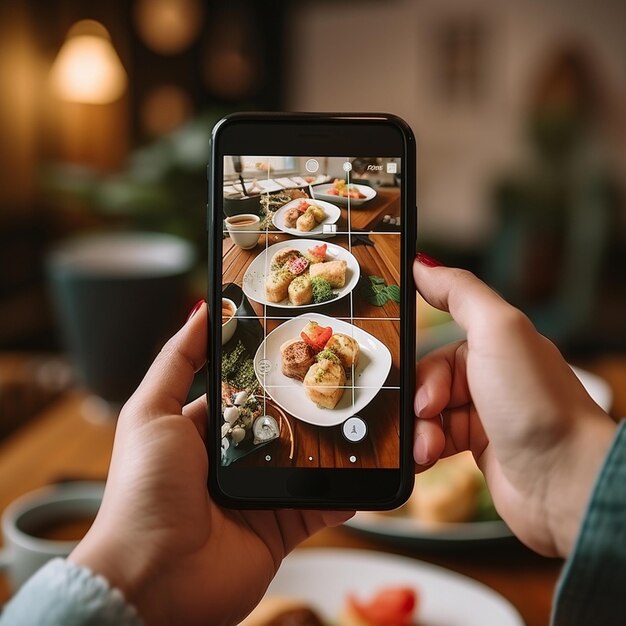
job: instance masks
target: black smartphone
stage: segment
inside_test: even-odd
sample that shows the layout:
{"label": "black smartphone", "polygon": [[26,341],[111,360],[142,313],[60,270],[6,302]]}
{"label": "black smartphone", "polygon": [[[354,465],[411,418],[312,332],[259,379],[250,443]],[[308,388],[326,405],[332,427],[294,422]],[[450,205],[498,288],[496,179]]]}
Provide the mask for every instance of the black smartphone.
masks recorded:
{"label": "black smartphone", "polygon": [[394,115],[355,113],[247,113],[230,115],[216,124],[211,137],[208,216],[209,247],[208,445],[210,494],[219,503],[230,508],[392,509],[403,503],[411,492],[414,476],[412,449],[415,354],[415,291],[411,271],[416,241],[416,150],[414,137],[407,123]]}

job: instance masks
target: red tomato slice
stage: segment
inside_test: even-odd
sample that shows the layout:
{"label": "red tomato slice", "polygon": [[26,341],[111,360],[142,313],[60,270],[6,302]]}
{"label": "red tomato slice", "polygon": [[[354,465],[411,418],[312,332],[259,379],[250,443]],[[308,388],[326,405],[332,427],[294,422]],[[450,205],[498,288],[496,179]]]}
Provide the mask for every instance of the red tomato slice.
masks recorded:
{"label": "red tomato slice", "polygon": [[310,254],[320,259],[324,259],[326,255],[327,249],[327,244],[320,244],[309,249]]}
{"label": "red tomato slice", "polygon": [[317,326],[312,331],[312,337],[301,331],[301,337],[314,351],[319,352],[323,349],[333,333],[332,328],[328,327]]}
{"label": "red tomato slice", "polygon": [[417,602],[416,592],[411,588],[407,587],[382,588],[371,600],[362,603],[352,596],[348,596],[348,601],[352,609],[367,623],[377,626],[412,626]]}
{"label": "red tomato slice", "polygon": [[297,207],[297,209],[300,213],[304,213],[309,207],[310,206],[307,201],[303,200],[302,200]]}

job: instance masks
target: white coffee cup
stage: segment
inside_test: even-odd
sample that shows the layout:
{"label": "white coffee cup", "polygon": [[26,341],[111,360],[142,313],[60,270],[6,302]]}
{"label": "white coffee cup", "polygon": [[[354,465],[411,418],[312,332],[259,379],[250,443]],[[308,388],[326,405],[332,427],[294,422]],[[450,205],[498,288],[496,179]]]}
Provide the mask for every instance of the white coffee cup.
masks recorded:
{"label": "white coffee cup", "polygon": [[222,322],[222,345],[226,344],[232,337],[237,327],[237,320],[236,316],[237,312],[237,306],[232,300],[222,297],[222,310],[228,308],[230,315],[227,320]]}
{"label": "white coffee cup", "polygon": [[6,572],[12,589],[16,590],[34,573],[49,560],[55,557],[67,557],[80,540],[56,540],[43,538],[30,533],[54,525],[87,518],[94,518],[100,506],[104,491],[104,482],[85,482],[81,481],[48,486],[30,492],[13,501],[3,512],[1,522],[4,546],[0,551],[0,569]]}
{"label": "white coffee cup", "polygon": [[252,214],[241,214],[225,218],[225,224],[230,236],[234,243],[243,249],[252,249],[257,245],[260,233],[260,219],[258,215]]}

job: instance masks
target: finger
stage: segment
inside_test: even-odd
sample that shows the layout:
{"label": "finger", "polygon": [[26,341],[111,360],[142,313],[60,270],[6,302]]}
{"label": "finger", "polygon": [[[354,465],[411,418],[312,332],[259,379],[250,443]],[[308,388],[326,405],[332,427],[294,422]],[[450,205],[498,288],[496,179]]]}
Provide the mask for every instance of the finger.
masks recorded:
{"label": "finger", "polygon": [[182,411],[183,415],[189,418],[195,425],[201,437],[205,440],[207,423],[207,395],[205,394],[197,398],[185,406]]}
{"label": "finger", "polygon": [[415,426],[415,437],[413,449],[413,455],[416,466],[415,470],[418,474],[429,467],[441,457],[444,451],[446,443],[446,439],[440,419],[423,419],[417,418]]}
{"label": "finger", "polygon": [[429,304],[441,310],[449,311],[457,323],[469,334],[475,325],[489,323],[490,319],[497,319],[502,313],[514,309],[483,282],[470,272],[464,270],[440,266],[430,267],[416,260],[413,266],[413,273],[417,289]]}
{"label": "finger", "polygon": [[442,347],[421,358],[417,366],[416,377],[417,392],[415,398],[415,414],[421,418],[433,418],[438,416],[445,408],[467,404],[470,400],[469,390],[467,386],[466,377],[467,341],[460,341]]}
{"label": "finger", "polygon": [[195,374],[203,365],[206,359],[207,329],[207,308],[204,302],[183,326],[164,346],[149,369],[143,380],[127,404],[128,410],[132,413],[135,406],[141,407],[139,414],[150,416],[181,413]]}
{"label": "finger", "polygon": [[442,414],[443,432],[445,436],[445,444],[440,458],[444,458],[470,449],[475,459],[480,458],[489,442],[479,417],[473,405],[469,405],[444,410]]}

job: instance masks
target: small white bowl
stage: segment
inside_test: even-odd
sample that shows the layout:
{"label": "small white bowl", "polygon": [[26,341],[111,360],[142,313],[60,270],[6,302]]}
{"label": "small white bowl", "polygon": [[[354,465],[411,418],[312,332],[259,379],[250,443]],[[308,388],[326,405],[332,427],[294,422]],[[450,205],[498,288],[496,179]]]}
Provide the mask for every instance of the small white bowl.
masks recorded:
{"label": "small white bowl", "polygon": [[227,298],[222,298],[222,305],[227,304],[232,311],[232,315],[226,322],[222,324],[222,345],[226,344],[233,336],[237,326],[237,317],[236,319],[237,308],[236,304],[231,300]]}

